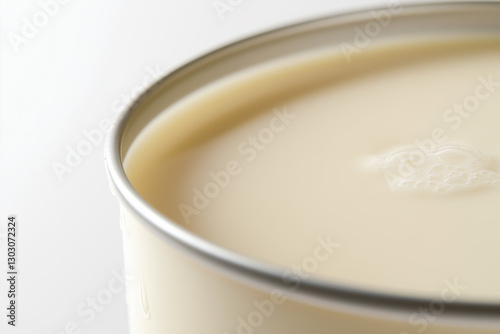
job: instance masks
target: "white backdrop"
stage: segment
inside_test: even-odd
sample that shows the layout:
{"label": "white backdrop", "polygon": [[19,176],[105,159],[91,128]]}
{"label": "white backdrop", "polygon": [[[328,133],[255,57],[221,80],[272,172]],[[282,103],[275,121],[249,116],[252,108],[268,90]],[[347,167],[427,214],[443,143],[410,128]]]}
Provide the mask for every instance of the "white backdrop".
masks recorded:
{"label": "white backdrop", "polygon": [[[67,333],[127,333],[121,237],[118,222],[117,202],[110,194],[103,164],[103,135],[112,119],[146,86],[164,72],[207,50],[260,31],[309,18],[386,2],[375,0],[342,1],[338,0],[192,0],[186,1],[130,0],[126,1],[68,0],[37,0],[33,1],[1,0],[0,103],[0,321],[0,333],[46,334]],[[16,328],[7,325],[6,240],[7,215],[17,214],[19,254],[18,316]]]}

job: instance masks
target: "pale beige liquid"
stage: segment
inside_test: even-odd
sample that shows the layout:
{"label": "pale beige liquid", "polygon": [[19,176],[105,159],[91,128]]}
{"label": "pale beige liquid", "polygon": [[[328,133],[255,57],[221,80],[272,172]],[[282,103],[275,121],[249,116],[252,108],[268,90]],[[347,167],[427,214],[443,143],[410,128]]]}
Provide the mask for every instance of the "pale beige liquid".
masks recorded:
{"label": "pale beige liquid", "polygon": [[[460,296],[461,300],[500,301],[500,187],[496,181],[500,168],[500,45],[498,40],[419,43],[362,51],[349,65],[339,53],[325,51],[261,66],[214,84],[175,105],[144,130],[126,157],[126,171],[133,185],[143,197],[164,214],[192,232],[229,249],[286,268],[300,264],[314,250],[317,238],[329,236],[341,245],[328,260],[320,263],[311,276],[354,287],[421,296],[437,296],[443,289],[445,280],[458,280],[466,288]],[[412,153],[418,141],[432,141],[436,149],[427,154],[423,163],[410,162],[416,166],[414,173],[389,186],[386,176],[395,174],[402,159],[391,155],[401,148]],[[460,113],[447,110],[455,104],[468,102],[470,111]],[[285,120],[277,119],[273,109],[293,115]],[[216,188],[212,173],[222,175]],[[207,193],[203,201],[194,189]],[[473,100],[475,95],[479,103],[472,109]],[[484,87],[489,77],[495,83]]]}

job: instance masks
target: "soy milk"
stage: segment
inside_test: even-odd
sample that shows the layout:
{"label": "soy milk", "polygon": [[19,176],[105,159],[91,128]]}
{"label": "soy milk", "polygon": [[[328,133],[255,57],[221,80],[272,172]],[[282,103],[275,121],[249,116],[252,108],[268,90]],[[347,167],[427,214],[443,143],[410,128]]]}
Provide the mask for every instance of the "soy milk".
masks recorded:
{"label": "soy milk", "polygon": [[363,51],[349,65],[336,50],[320,50],[254,67],[212,84],[178,102],[144,129],[126,156],[125,167],[128,177],[141,196],[163,214],[194,233],[216,244],[253,258],[287,268],[297,263],[314,248],[318,236],[329,236],[331,242],[340,245],[333,258],[309,272],[297,266],[297,273],[351,287],[418,297],[436,297],[443,290],[444,282],[455,282],[460,288],[460,301],[500,301],[500,184],[500,39],[464,40],[400,43],[396,46],[383,46]]}

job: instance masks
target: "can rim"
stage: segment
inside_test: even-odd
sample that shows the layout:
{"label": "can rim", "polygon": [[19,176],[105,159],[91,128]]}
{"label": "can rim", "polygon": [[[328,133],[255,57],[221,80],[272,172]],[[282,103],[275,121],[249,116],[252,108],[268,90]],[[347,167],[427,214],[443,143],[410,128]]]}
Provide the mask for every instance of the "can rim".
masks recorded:
{"label": "can rim", "polygon": [[[115,120],[106,138],[104,159],[112,192],[120,199],[120,203],[129,209],[147,227],[175,246],[202,260],[207,264],[223,270],[230,275],[261,285],[275,287],[283,287],[282,275],[283,270],[278,267],[234,252],[212,243],[190,232],[160,213],[143,199],[130,183],[125,173],[122,162],[122,140],[131,121],[132,116],[143,100],[150,96],[164,82],[184,71],[188,71],[200,61],[226,50],[269,37],[274,38],[289,31],[324,24],[332,25],[352,16],[367,15],[374,10],[381,10],[382,6],[365,9],[316,18],[274,29],[233,42],[209,52],[205,52],[162,76],[145,91],[121,114]],[[373,291],[333,283],[318,279],[300,280],[300,287],[292,294],[304,299],[351,310],[388,315],[414,312],[421,307],[428,307],[434,300],[429,298],[425,298]],[[500,312],[500,302],[480,302],[456,301],[446,305],[446,312],[439,317],[454,317],[474,319],[498,320]],[[457,9],[470,9],[489,5],[500,6],[499,1],[483,1],[481,2],[460,2],[456,3],[442,2],[405,5],[405,13],[425,12],[430,13],[440,6],[448,10]]]}

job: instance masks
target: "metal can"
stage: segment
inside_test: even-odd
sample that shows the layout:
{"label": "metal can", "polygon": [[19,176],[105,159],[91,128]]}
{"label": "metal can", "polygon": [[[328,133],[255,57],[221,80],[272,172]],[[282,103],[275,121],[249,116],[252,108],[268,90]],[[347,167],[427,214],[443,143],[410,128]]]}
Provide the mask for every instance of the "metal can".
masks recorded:
{"label": "metal can", "polygon": [[[356,28],[377,21],[373,13],[389,13],[390,24],[379,23],[383,29],[377,37],[377,41],[404,40],[410,36],[426,38],[489,35],[500,36],[500,2],[461,2],[397,6],[367,10],[317,19],[275,30],[242,40],[196,58],[161,78],[139,97],[118,120],[107,139],[105,158],[111,189],[120,201],[126,271],[131,280],[126,289],[131,333],[273,333],[410,333],[408,322],[412,313],[429,307],[433,300],[350,288],[319,280],[303,280],[298,289],[290,290],[283,280],[281,271],[272,265],[235,253],[196,236],[159,213],[138,194],[128,180],[123,167],[124,158],[139,133],[154,117],[168,109],[175,102],[209,83],[251,66],[293,54],[333,45],[341,49],[342,42],[355,39]],[[500,303],[479,303],[457,302],[446,306],[446,311],[433,321],[412,329],[416,333],[442,334],[449,333],[500,333]],[[266,318],[270,319],[265,326],[255,325],[261,323]],[[228,328],[229,318],[236,326]],[[272,308],[267,304],[268,299],[273,302]],[[282,292],[286,291],[286,304]],[[249,318],[242,318],[242,314],[248,314]]]}

